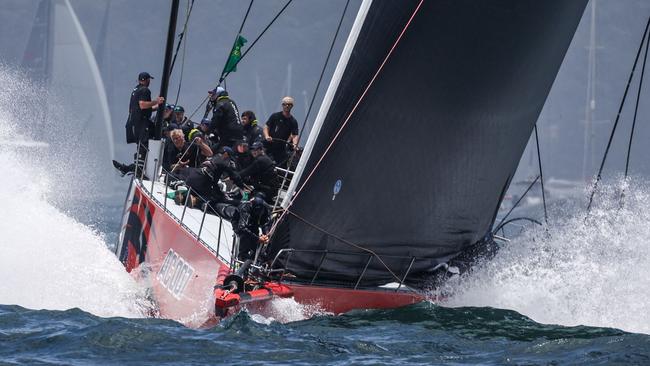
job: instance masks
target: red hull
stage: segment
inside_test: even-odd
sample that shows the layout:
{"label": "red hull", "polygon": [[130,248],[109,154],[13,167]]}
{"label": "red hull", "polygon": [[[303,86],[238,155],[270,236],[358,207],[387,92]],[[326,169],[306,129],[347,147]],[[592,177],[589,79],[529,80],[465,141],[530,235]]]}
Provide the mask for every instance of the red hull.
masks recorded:
{"label": "red hull", "polygon": [[[126,269],[149,286],[160,317],[176,320],[190,327],[200,327],[216,324],[220,318],[215,314],[215,299],[214,289],[218,277],[222,278],[230,270],[226,260],[217,256],[214,249],[198,240],[193,232],[180,224],[175,217],[158,202],[149,196],[149,192],[137,183],[132,187],[133,199],[126,203],[130,208],[125,221],[117,254],[125,265]],[[355,309],[392,308],[404,306],[425,300],[425,296],[409,291],[398,291],[387,289],[350,289],[298,284],[284,282],[283,285],[289,289],[297,303],[307,305],[322,312],[338,314]],[[274,316],[265,298],[259,301],[244,305],[252,311],[267,315]]]}

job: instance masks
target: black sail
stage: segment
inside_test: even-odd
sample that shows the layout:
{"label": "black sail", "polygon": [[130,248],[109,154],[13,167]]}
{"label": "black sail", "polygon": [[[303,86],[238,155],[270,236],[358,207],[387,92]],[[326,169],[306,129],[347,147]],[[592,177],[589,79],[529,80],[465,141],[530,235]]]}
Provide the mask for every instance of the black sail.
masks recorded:
{"label": "black sail", "polygon": [[30,78],[35,82],[42,84],[39,86],[45,86],[51,73],[52,61],[53,30],[52,23],[52,9],[53,5],[51,1],[47,0],[41,0],[33,23],[27,46],[24,52],[21,64],[22,68],[26,70]]}
{"label": "black sail", "polygon": [[[354,284],[368,264],[360,285],[369,285],[395,281],[407,273],[423,273],[479,242],[489,234],[499,206],[543,106],[586,5],[586,0],[513,0],[491,1],[461,0],[372,1],[353,49],[298,183],[295,198],[273,236],[272,254],[283,248],[294,248],[288,268],[299,278],[311,279],[319,267],[318,280]],[[372,83],[373,78],[393,46],[392,52]]]}

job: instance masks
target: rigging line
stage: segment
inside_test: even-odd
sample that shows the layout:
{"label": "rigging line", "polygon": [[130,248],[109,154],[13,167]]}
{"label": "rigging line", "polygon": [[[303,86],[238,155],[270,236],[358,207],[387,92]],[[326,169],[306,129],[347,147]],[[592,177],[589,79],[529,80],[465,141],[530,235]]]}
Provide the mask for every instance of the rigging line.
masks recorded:
{"label": "rigging line", "polygon": [[[338,138],[343,130],[371,87],[386,63],[405,33],[415,16],[418,12],[424,0],[420,0],[420,1],[409,19],[376,72],[355,104],[352,109],[335,135],[332,139],[327,147],[316,163],[303,183],[296,192],[287,206],[287,211],[304,188],[324,158]],[[282,219],[285,213],[283,212],[279,219],[275,222],[270,232],[272,235],[277,225]]]}
{"label": "rigging line", "polygon": [[[236,45],[239,38],[243,29],[248,16],[252,7],[253,3],[254,0],[251,0],[248,7],[244,17],[237,33],[235,37],[235,39],[233,43],[233,47]],[[231,54],[229,52],[227,57],[219,79],[219,84],[220,84],[226,71],[226,67],[228,66],[228,61],[230,58]]]}
{"label": "rigging line", "polygon": [[548,218],[546,201],[545,197],[544,182],[542,165],[541,160],[541,156],[539,143],[537,122],[534,127],[535,137],[537,150],[538,162],[539,174],[541,186],[544,215],[545,222],[548,226]]}
{"label": "rigging line", "polygon": [[[248,48],[242,55],[240,59],[235,63],[236,67],[240,61],[244,58],[253,47],[263,35],[270,27],[275,21],[284,11],[293,0],[289,0],[265,28],[261,33],[252,43]],[[195,109],[192,113],[189,118],[191,119],[198,111],[208,99],[209,96],[205,96],[203,100]],[[230,73],[230,71],[224,75],[222,71],[222,75],[217,82],[218,87]],[[241,29],[243,28],[243,24],[240,28]],[[252,6],[252,0],[251,3]]]}
{"label": "rigging line", "polygon": [[633,119],[627,151],[624,178],[624,183],[621,189],[620,201],[619,204],[619,209],[623,207],[624,202],[626,185],[628,177],[629,165],[631,153],[631,148],[636,125],[637,115],[644,77],[646,67],[646,63],[648,54],[648,49],[650,46],[650,35],[646,40],[646,48],[640,76]]}
{"label": "rigging line", "polygon": [[[503,227],[513,222],[520,221],[528,221],[530,222],[541,226],[543,224],[542,223],[535,219],[527,217],[517,217],[504,222],[493,230],[493,233],[497,233],[500,230],[502,230],[502,235],[506,236],[504,230],[503,232]],[[523,231],[524,226],[521,226]],[[495,234],[494,236],[496,238],[497,238]]]}
{"label": "rigging line", "polygon": [[331,43],[328,53],[313,94],[304,120],[302,125],[299,131],[299,136],[302,136],[302,134],[307,122],[318,92],[321,83],[325,72],[336,41],[349,4],[350,0],[347,0],[340,19],[334,36]]}
{"label": "rigging line", "polygon": [[650,26],[650,16],[648,19],[635,59],[631,72],[629,76],[622,100],[621,101],[618,111],[607,145],[603,158],[601,162],[597,176],[591,190],[589,201],[587,206],[585,220],[589,217],[594,196],[597,190],[598,184],[601,179],[604,166],[611,145],[621,114],[629,89],[643,46],[645,40],[648,35],[648,30]]}
{"label": "rigging line", "polygon": [[[245,57],[254,46],[264,34],[277,19],[292,2],[294,0],[288,0],[287,2],[264,29],[252,43],[242,55],[239,60],[237,60],[234,66],[236,67]],[[220,85],[231,72],[226,73],[221,75],[219,79],[218,84]]]}
{"label": "rigging line", "polygon": [[178,159],[178,163],[174,164],[172,164],[171,173],[174,173],[175,168],[174,170],[173,166],[175,165],[179,165],[182,161],[182,160],[192,147],[194,144],[197,148],[198,146],[199,145],[195,145],[195,139],[193,139],[188,146],[184,151],[180,158]]}
{"label": "rigging line", "polygon": [[637,94],[634,113],[632,126],[629,140],[626,161],[625,172],[624,177],[627,181],[628,174],[629,164],[631,149],[635,128],[637,117],[637,115],[644,77],[645,72],[648,53],[648,48],[650,45],[650,37],[647,37],[646,42],[646,46],[644,58],[641,70],[641,72]]}
{"label": "rigging line", "polygon": [[189,20],[194,3],[194,0],[191,0],[191,4],[188,11],[187,12],[185,21],[184,26],[182,31],[179,35],[179,39],[171,65],[169,73],[171,75],[172,71],[174,67],[177,56],[185,34],[186,33]]}
{"label": "rigging line", "polygon": [[254,0],[251,0],[242,22],[238,31],[238,35],[241,34],[242,31],[248,16],[253,4]]}
{"label": "rigging line", "polygon": [[389,273],[399,282],[401,282],[401,280],[388,266],[378,254],[371,250],[346,240],[321,228],[298,215],[294,211],[286,210],[286,212],[294,216],[299,220],[328,236],[340,241],[343,243],[368,253],[373,256],[376,257]]}
{"label": "rigging line", "polygon": [[194,110],[190,115],[188,118],[188,119],[192,119],[193,115],[194,116],[207,100],[209,97],[209,95],[205,97],[204,98],[202,101]]}
{"label": "rigging line", "polygon": [[[179,97],[180,95],[183,77],[186,52],[187,38],[183,44],[183,48],[181,62],[181,69],[179,77],[179,82],[176,96],[175,100],[174,105],[178,104]],[[190,0],[188,0],[187,5],[187,9],[186,11],[188,15],[186,19],[189,19],[189,15],[191,12],[191,6],[193,6],[193,0],[192,1],[192,5],[190,5]],[[185,37],[187,37],[187,21],[185,27],[182,33]]]}
{"label": "rigging line", "polygon": [[[500,221],[495,227],[497,228],[501,228],[504,222],[518,205],[538,180],[540,177],[539,174],[527,188],[522,195],[511,208],[508,212]],[[497,229],[492,233],[496,233]]]}

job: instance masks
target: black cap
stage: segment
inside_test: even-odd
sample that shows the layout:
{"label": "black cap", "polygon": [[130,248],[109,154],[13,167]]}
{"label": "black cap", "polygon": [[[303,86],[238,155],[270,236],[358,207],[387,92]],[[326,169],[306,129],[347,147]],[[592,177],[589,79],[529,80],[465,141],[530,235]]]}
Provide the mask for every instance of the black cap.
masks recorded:
{"label": "black cap", "polygon": [[254,142],[250,147],[251,150],[256,150],[264,148],[261,142]]}
{"label": "black cap", "polygon": [[141,72],[138,76],[138,80],[142,81],[148,79],[155,79],[147,72]]}
{"label": "black cap", "polygon": [[164,128],[165,133],[166,132],[169,132],[176,129],[179,129],[179,127],[178,125],[174,123],[170,123],[169,125]]}
{"label": "black cap", "polygon": [[266,199],[266,195],[262,192],[260,191],[258,191],[254,193],[252,201],[255,206],[262,206],[264,203]]}

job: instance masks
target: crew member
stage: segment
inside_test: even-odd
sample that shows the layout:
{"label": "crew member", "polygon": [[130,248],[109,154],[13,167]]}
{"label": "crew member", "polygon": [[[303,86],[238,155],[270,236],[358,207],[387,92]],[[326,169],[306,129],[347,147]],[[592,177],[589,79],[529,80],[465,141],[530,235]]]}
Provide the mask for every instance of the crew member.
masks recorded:
{"label": "crew member", "polygon": [[[192,193],[197,194],[207,201],[213,207],[219,203],[224,203],[238,205],[240,200],[229,199],[224,193],[219,185],[219,181],[224,174],[240,189],[245,189],[241,179],[234,169],[229,165],[229,159],[217,154],[208,159],[198,168],[189,167],[181,168],[175,177],[184,181],[186,185],[192,189]],[[185,197],[180,196],[177,203],[184,201]]]}
{"label": "crew member", "polygon": [[241,141],[235,146],[234,155],[234,160],[236,164],[236,168],[240,171],[246,168],[251,165],[254,159],[249,150],[249,145],[246,141]]}
{"label": "crew member", "polygon": [[230,166],[234,169],[236,166],[234,160],[234,158],[235,154],[233,149],[227,146],[222,147],[219,151],[222,156],[222,158],[229,162]]}
{"label": "crew member", "polygon": [[165,104],[165,107],[163,111],[163,128],[173,123],[176,123],[173,112],[174,110],[174,106],[169,104]]}
{"label": "crew member", "polygon": [[174,115],[175,123],[178,124],[179,128],[183,130],[183,132],[189,141],[189,135],[190,131],[194,128],[194,124],[189,118],[184,115],[185,111],[183,106],[177,105],[174,108]]}
{"label": "crew member", "polygon": [[273,204],[273,198],[276,195],[279,188],[278,176],[275,170],[275,165],[271,159],[265,154],[261,143],[257,142],[250,146],[250,152],[254,159],[248,167],[240,171],[239,174],[245,182],[255,187],[255,191],[264,193],[267,201],[269,204]]}
{"label": "crew member", "polygon": [[223,87],[218,87],[210,92],[210,98],[212,105],[212,117],[210,127],[210,132],[218,136],[219,143],[219,147],[227,146],[232,147],[239,141],[243,139],[243,129],[236,104],[229,96],[227,91]]}
{"label": "crew member", "polygon": [[203,133],[206,141],[213,151],[218,151],[219,148],[218,137],[211,133],[210,129],[211,119],[207,118],[203,118],[200,123],[196,128]]}
{"label": "crew member", "polygon": [[144,167],[148,146],[148,141],[153,132],[153,124],[151,120],[152,111],[157,109],[160,104],[164,103],[164,98],[159,96],[155,100],[151,101],[151,93],[149,89],[150,81],[153,77],[147,72],[141,72],[138,76],[138,84],[133,90],[131,94],[129,106],[129,114],[126,126],[126,139],[127,143],[138,143],[138,148],[135,157],[135,164],[131,165],[126,165],[113,160],[113,164],[123,175],[130,172],[136,171],[137,175]]}
{"label": "crew member", "polygon": [[264,128],[263,132],[267,147],[268,152],[278,166],[286,167],[288,158],[287,148],[294,150],[298,146],[299,136],[298,124],[296,120],[291,114],[291,110],[294,104],[294,98],[287,96],[282,99],[282,111],[274,113],[270,116]]}
{"label": "crew member", "polygon": [[171,138],[170,136],[172,130],[179,129],[179,127],[174,123],[172,123],[163,128],[162,133],[163,131],[163,135],[162,137],[166,144],[172,143],[171,142]]}
{"label": "crew member", "polygon": [[244,140],[250,145],[256,142],[263,142],[263,132],[262,128],[258,126],[258,122],[255,115],[253,111],[246,111],[242,113],[241,118],[243,129],[244,136]]}
{"label": "crew member", "polygon": [[239,238],[239,244],[238,259],[242,261],[249,259],[254,259],[256,250],[259,244],[265,245],[269,240],[268,234],[271,227],[271,207],[265,201],[264,193],[256,193],[252,200],[242,202],[237,206],[222,204],[216,204],[216,212],[222,217],[232,222],[234,230]]}
{"label": "crew member", "polygon": [[170,138],[172,143],[166,145],[163,157],[163,169],[169,172],[175,172],[184,167],[198,167],[203,160],[201,156],[208,157],[212,157],[213,153],[209,146],[203,140],[200,136],[195,137],[193,143],[186,141],[183,132],[179,129],[175,129],[170,132]]}

